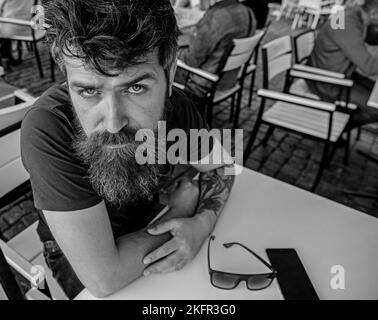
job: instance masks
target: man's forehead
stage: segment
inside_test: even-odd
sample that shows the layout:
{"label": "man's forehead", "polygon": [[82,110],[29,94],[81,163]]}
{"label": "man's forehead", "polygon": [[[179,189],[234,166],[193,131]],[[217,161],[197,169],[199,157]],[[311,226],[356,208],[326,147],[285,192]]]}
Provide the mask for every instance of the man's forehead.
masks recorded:
{"label": "man's forehead", "polygon": [[65,56],[63,56],[64,62],[66,69],[68,80],[79,78],[82,81],[84,76],[87,80],[94,79],[100,80],[101,79],[112,79],[121,78],[125,80],[134,78],[143,73],[151,73],[157,78],[160,72],[163,72],[163,68],[160,64],[157,49],[142,58],[143,62],[129,67],[122,71],[114,71],[115,77],[109,77],[105,75],[101,74],[90,65],[86,65],[81,59]]}

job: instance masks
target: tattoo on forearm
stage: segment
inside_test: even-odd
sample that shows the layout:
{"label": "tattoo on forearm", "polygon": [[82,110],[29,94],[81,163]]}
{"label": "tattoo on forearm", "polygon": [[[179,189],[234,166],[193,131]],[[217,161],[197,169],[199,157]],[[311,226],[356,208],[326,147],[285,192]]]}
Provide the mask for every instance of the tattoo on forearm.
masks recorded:
{"label": "tattoo on forearm", "polygon": [[225,175],[225,169],[228,167],[223,167],[212,171],[211,172],[201,173],[199,178],[200,192],[199,205],[197,211],[199,213],[206,211],[211,211],[217,216],[219,215],[223,208],[228,198],[233,185],[235,180],[235,175]]}

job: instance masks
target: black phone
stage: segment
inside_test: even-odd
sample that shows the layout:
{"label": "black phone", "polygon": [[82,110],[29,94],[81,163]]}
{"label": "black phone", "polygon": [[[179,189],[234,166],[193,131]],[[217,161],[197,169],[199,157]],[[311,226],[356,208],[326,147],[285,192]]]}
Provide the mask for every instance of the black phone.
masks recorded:
{"label": "black phone", "polygon": [[266,251],[271,264],[277,272],[277,280],[285,300],[320,300],[315,290],[297,253],[294,249],[267,249]]}

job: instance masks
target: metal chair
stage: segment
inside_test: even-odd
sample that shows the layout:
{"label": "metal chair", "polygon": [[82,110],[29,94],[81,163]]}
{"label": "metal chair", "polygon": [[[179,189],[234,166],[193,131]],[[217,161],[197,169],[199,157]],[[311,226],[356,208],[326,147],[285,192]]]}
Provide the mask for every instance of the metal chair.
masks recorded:
{"label": "metal chair", "polygon": [[[328,77],[340,79],[346,79],[346,76],[342,73],[334,72],[323,69],[315,68],[306,65],[306,63],[311,54],[313,50],[315,45],[316,31],[312,30],[307,30],[292,37],[292,45],[294,53],[294,64],[292,68],[298,71],[306,72]],[[307,85],[306,81],[305,82],[303,79],[299,80],[291,87],[290,92],[295,94],[302,95],[308,97],[312,99],[321,100],[318,96],[311,92]],[[349,109],[356,109],[357,105],[349,104]],[[340,106],[343,103],[339,102]]]}
{"label": "metal chair", "polygon": [[282,0],[282,2],[280,8],[278,12],[274,14],[276,16],[276,20],[280,20],[285,14],[286,19],[289,19],[294,13],[295,15],[298,5],[298,0]]}
{"label": "metal chair", "polygon": [[296,64],[305,64],[310,56],[314,48],[316,35],[314,30],[307,30],[305,31],[300,33],[292,37],[293,42],[294,56],[294,60]]}
{"label": "metal chair", "polygon": [[[22,91],[16,91],[13,97],[18,103],[21,99],[23,102],[15,105],[0,109],[0,149],[4,151],[0,153],[0,208],[5,206],[17,199],[26,192],[30,190],[29,175],[23,166],[21,158],[20,141],[21,122],[26,112],[30,109],[34,102],[35,98]],[[36,281],[40,278],[38,274],[33,273],[33,266],[42,266],[46,273],[47,281],[49,285],[46,291],[49,295],[49,287],[51,290],[51,295],[56,299],[67,299],[63,292],[53,278],[51,273],[44,261],[42,244],[40,241],[36,231],[37,223],[35,223],[7,242],[0,240],[0,248],[2,249],[8,264],[31,283],[36,286],[40,284]]]}
{"label": "metal chair", "polygon": [[[342,134],[347,133],[347,141],[344,160],[347,164],[349,152],[350,131],[345,130],[350,118],[349,110],[346,108],[345,112],[339,112],[336,103],[330,103],[306,97],[291,93],[290,88],[296,79],[305,79],[309,81],[313,81],[327,83],[342,87],[345,93],[345,105],[348,106],[350,90],[353,85],[353,81],[345,79],[332,78],[314,73],[310,73],[293,69],[292,44],[289,35],[270,42],[262,47],[263,62],[263,89],[258,91],[258,95],[261,99],[261,104],[258,113],[257,120],[252,132],[244,154],[244,161],[246,162],[250,154],[261,124],[269,125],[269,129],[263,141],[264,146],[276,127],[300,134],[324,143],[323,155],[318,173],[314,182],[311,190],[315,191],[325,167],[331,159],[336,146],[341,140]],[[286,74],[284,88],[283,92],[275,91],[269,89],[269,84],[272,79],[284,73]],[[265,110],[267,100],[276,101],[270,109]],[[330,152],[331,145],[335,148]]]}
{"label": "metal chair", "polygon": [[247,106],[251,107],[252,105],[252,100],[255,83],[256,74],[257,66],[259,55],[259,51],[261,43],[266,35],[268,31],[271,21],[268,21],[265,27],[262,31],[264,33],[257,46],[252,57],[251,58],[248,66],[245,73],[245,78],[251,76],[250,86],[249,91],[249,96]]}
{"label": "metal chair", "polygon": [[[219,64],[217,72],[215,74],[196,68],[190,67],[180,60],[178,62],[178,68],[182,69],[188,72],[186,79],[184,84],[174,83],[175,86],[191,93],[188,83],[190,74],[193,74],[209,82],[209,87],[205,97],[203,100],[203,110],[200,110],[206,117],[208,123],[211,127],[214,106],[232,98],[230,117],[230,121],[234,118],[234,129],[238,126],[239,115],[240,111],[243,87],[245,77],[250,61],[265,33],[262,31],[252,37],[240,39],[234,39],[232,44],[224,54]],[[217,89],[217,87],[224,75],[231,71],[238,71],[239,73],[230,89],[223,91]],[[235,100],[236,102],[236,111],[235,108]],[[254,70],[249,71],[253,72]]]}
{"label": "metal chair", "polygon": [[306,18],[307,20],[307,27],[312,29],[316,29],[322,17],[329,17],[333,12],[333,7],[336,3],[336,0],[299,0],[298,5],[298,9],[293,21],[292,26],[292,31],[298,27],[302,27]]}
{"label": "metal chair", "polygon": [[[45,39],[46,35],[46,29],[36,29],[32,20],[33,16],[32,14],[31,20],[27,20],[11,18],[0,18],[0,26],[6,24],[25,27],[30,29],[30,35],[14,35],[7,37],[2,37],[1,39],[17,41],[19,43],[18,48],[19,54],[19,58],[21,58],[22,52],[22,48],[21,43],[24,42],[27,44],[30,44],[34,52],[38,67],[41,78],[44,78],[44,74],[40,54],[38,48],[38,44]],[[52,56],[50,52],[50,64],[51,78],[54,83],[55,80],[55,65]],[[34,0],[34,6],[39,5],[39,0]]]}

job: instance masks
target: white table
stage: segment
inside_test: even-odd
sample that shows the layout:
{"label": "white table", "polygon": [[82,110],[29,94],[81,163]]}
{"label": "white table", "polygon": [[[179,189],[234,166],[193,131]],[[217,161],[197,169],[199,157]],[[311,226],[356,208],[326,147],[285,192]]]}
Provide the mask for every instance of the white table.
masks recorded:
{"label": "white table", "polygon": [[[241,272],[261,271],[260,267],[248,253],[238,248],[226,249],[221,245],[225,242],[240,241],[266,258],[265,248],[292,248],[296,249],[318,294],[321,299],[378,299],[378,219],[254,172],[244,168],[242,175],[238,176],[232,194],[223,214],[214,232],[217,238],[213,244],[211,253],[213,269]],[[248,291],[243,282],[236,290],[228,291],[216,289],[210,284],[207,263],[207,242],[196,258],[180,272],[163,275],[155,275],[140,279],[108,298],[111,299],[147,299],[156,300],[207,299],[222,300],[245,299],[283,299],[276,280],[269,289],[257,292]],[[331,268],[336,265],[342,265],[345,269],[345,290],[333,290],[330,285],[332,275]],[[94,299],[86,289],[76,299]]]}

